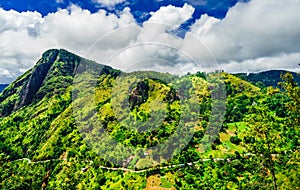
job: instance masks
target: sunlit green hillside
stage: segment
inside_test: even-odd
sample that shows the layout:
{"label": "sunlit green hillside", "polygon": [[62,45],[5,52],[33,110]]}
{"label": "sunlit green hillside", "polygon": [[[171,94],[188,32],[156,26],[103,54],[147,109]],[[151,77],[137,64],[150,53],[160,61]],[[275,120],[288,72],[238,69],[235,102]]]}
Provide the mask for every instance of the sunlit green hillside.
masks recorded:
{"label": "sunlit green hillside", "polygon": [[[154,72],[138,72],[130,74],[84,59],[65,50],[53,50],[46,51],[33,68],[26,72],[4,90],[0,94],[0,189],[214,189],[271,189],[275,186],[279,189],[300,189],[299,148],[299,98],[300,92],[299,87],[293,80],[293,76],[289,74],[282,76],[282,90],[255,85],[228,73],[199,73],[180,76]],[[226,96],[223,103],[226,109],[213,112],[214,107],[222,107],[222,96],[212,94],[223,87]],[[204,149],[203,138],[207,133],[216,135],[212,142],[208,144],[208,149]],[[219,130],[207,132],[210,125],[220,126]],[[225,115],[224,122],[213,117],[221,117]],[[175,141],[166,145],[171,136]],[[185,136],[191,134],[190,138]]]}

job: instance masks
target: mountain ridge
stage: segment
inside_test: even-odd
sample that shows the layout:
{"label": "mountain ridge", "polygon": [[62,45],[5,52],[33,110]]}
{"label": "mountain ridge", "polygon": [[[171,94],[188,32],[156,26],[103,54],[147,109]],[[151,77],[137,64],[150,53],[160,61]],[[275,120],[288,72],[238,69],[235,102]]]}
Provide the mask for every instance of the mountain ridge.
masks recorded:
{"label": "mountain ridge", "polygon": [[[281,86],[277,83],[281,81],[281,75],[283,75],[287,73],[291,73],[293,76],[296,83],[300,84],[300,76],[296,73],[291,71],[283,70],[267,70],[265,71],[256,72],[250,73],[229,73],[260,87],[272,86],[275,87],[279,87]],[[49,68],[45,68],[47,67],[47,63],[51,63],[51,60],[46,61],[42,59],[48,57],[49,60],[49,54],[55,54],[53,59],[56,59],[59,54],[67,54],[72,55],[71,57],[75,56],[75,59],[82,60],[87,60],[79,56],[64,49],[50,49],[45,51],[42,55],[42,57],[36,64],[32,69],[36,69],[36,73],[41,72],[40,75],[43,75],[43,72],[47,71],[47,73],[51,66],[51,64],[48,64]],[[32,97],[27,97],[28,99],[24,98],[23,102],[20,103],[20,106],[22,106],[29,102]],[[0,93],[6,88],[11,84],[0,84]],[[37,80],[35,87],[36,88],[41,85],[39,82],[42,83],[43,81],[44,80]],[[24,95],[26,98],[26,94],[31,94],[31,93],[24,89],[23,90]],[[40,79],[37,73],[37,76],[32,76],[30,80],[35,80],[36,77]],[[14,82],[18,80],[22,75],[21,76],[17,78]],[[29,87],[31,83],[29,83],[28,86]],[[63,60],[57,60],[60,61],[65,61]],[[111,67],[107,66],[108,67],[112,69]],[[28,72],[31,70],[30,68]]]}
{"label": "mountain ridge", "polygon": [[[266,86],[265,87],[271,86],[275,87],[279,87],[281,86],[277,83],[280,82],[281,82],[281,75],[283,75],[287,73],[291,73],[293,76],[296,83],[300,84],[300,77],[297,73],[289,71],[283,70],[267,70],[269,71],[265,71],[254,73],[238,73],[232,74],[242,79],[250,82],[261,87]],[[259,84],[260,81],[262,84]]]}

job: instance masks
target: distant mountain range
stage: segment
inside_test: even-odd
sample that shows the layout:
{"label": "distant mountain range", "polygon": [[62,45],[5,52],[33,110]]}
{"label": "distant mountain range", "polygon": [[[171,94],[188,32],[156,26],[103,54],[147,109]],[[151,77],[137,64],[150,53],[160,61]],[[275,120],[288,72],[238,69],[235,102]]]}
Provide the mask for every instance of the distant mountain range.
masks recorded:
{"label": "distant mountain range", "polygon": [[[259,85],[258,82],[261,82],[266,86],[280,87],[281,86],[277,84],[282,81],[280,77],[281,75],[286,73],[290,71],[280,70],[271,70],[269,71],[265,71],[257,73],[252,73],[246,74],[248,73],[243,73],[233,74],[236,76],[242,79],[250,82],[254,84]],[[299,84],[300,84],[300,76],[296,74],[298,73],[293,72],[289,72],[294,76],[294,80]]]}
{"label": "distant mountain range", "polygon": [[2,92],[8,85],[9,84],[0,84],[0,92]]}

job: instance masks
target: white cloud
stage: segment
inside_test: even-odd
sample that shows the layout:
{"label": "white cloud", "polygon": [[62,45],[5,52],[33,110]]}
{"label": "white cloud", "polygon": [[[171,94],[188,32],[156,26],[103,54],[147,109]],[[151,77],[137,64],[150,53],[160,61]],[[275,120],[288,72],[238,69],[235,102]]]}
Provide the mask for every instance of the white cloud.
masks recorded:
{"label": "white cloud", "polygon": [[0,8],[0,83],[10,82],[27,69],[33,66],[44,51],[50,48],[63,48],[101,63],[105,63],[111,58],[110,64],[119,69],[132,70],[143,67],[149,69],[180,74],[189,71],[195,72],[198,68],[192,62],[196,60],[202,69],[216,69],[211,54],[205,47],[209,48],[224,70],[235,72],[242,72],[272,69],[284,69],[295,70],[300,58],[300,28],[298,24],[300,16],[300,5],[299,0],[292,0],[285,2],[277,0],[270,1],[266,0],[253,0],[248,3],[241,3],[230,9],[225,18],[221,20],[204,15],[191,26],[191,32],[187,32],[184,39],[175,36],[170,32],[192,17],[195,8],[187,4],[182,7],[167,6],[161,8],[156,12],[151,12],[151,18],[140,27],[137,23],[127,7],[117,15],[110,14],[103,10],[93,13],[73,5],[65,10],[60,10],[44,17],[36,12],[24,12],[20,13],[12,10],[6,11]]}
{"label": "white cloud", "polygon": [[[246,70],[259,70],[268,68],[288,68],[286,63],[281,67],[279,63],[286,55],[294,59],[289,59],[291,65],[299,61],[300,57],[292,56],[300,51],[300,27],[299,23],[300,13],[300,0],[294,0],[287,1],[275,0],[271,1],[267,0],[253,0],[247,3],[239,3],[229,10],[225,18],[220,20],[204,15],[192,26],[192,32],[211,50],[218,61],[222,64],[231,64],[237,67],[248,64],[248,67],[242,67]],[[236,70],[231,66],[225,65],[221,67],[228,68],[229,71]],[[277,62],[271,65],[270,61]],[[263,62],[268,59],[268,63]]]}
{"label": "white cloud", "polygon": [[[131,37],[132,42],[127,44],[129,46],[124,49],[117,53],[108,64],[116,68],[128,71],[136,70],[137,69],[162,71],[171,73],[182,74],[187,71],[188,67],[184,67],[181,65],[192,61],[179,52],[183,42],[182,39],[170,33],[171,30],[176,30],[179,26],[192,17],[194,10],[192,6],[186,4],[182,7],[177,7],[173,6],[161,7],[158,11],[149,13],[151,14],[150,19],[144,23],[142,27],[132,26],[109,36],[109,39],[114,39],[120,35],[120,33],[132,33],[135,37]],[[100,60],[95,55],[94,60]],[[131,43],[133,46],[130,46]]]}
{"label": "white cloud", "polygon": [[190,5],[186,4],[185,3],[183,7],[176,7],[171,5],[164,7],[160,7],[160,9],[159,10],[155,12],[150,12],[151,16],[147,23],[155,23],[171,25],[171,26],[176,27],[180,26],[181,24],[192,17],[192,13],[193,15],[195,8]]}
{"label": "white cloud", "polygon": [[125,2],[127,0],[95,0],[93,1],[109,8],[111,8],[118,4]]}
{"label": "white cloud", "polygon": [[1,69],[0,71],[0,75],[10,78],[12,78],[11,74],[10,73],[7,69]]}
{"label": "white cloud", "polygon": [[147,21],[143,24],[143,28],[141,32],[138,37],[138,40],[142,42],[150,42],[165,43],[170,44],[170,43],[175,46],[178,47],[178,43],[181,43],[179,39],[169,34],[170,31],[175,30],[182,24],[186,21],[191,18],[194,11],[193,7],[185,3],[183,7],[177,7],[170,5],[165,7],[161,7],[158,11],[154,12],[150,12],[151,16],[148,21]]}
{"label": "white cloud", "polygon": [[[113,14],[109,14],[105,11],[101,10],[96,13],[91,13],[76,6],[74,4],[66,10],[59,10],[55,13],[50,14],[44,17],[40,14],[36,12],[24,12],[20,13],[12,10],[6,11],[0,8],[0,47],[1,51],[0,58],[0,70],[8,70],[10,74],[14,78],[22,73],[21,72],[32,67],[44,51],[50,48],[64,48],[81,55],[84,55],[85,51],[97,40],[107,34],[121,27],[135,24],[135,20],[131,14],[129,8],[125,8],[120,14],[119,17]],[[0,73],[0,83],[11,82],[12,79],[8,79],[4,73]]]}
{"label": "white cloud", "polygon": [[[0,82],[11,82],[12,78],[21,75],[23,71],[32,67],[44,51],[50,48],[63,48],[80,55],[96,61],[100,63],[104,63],[118,51],[133,44],[151,42],[155,42],[165,44],[170,44],[176,48],[180,47],[181,39],[168,33],[168,30],[180,25],[192,16],[194,8],[186,4],[182,7],[175,7],[171,6],[163,7],[152,15],[149,21],[145,23],[142,27],[137,25],[134,18],[130,12],[130,8],[126,8],[117,15],[107,13],[104,9],[94,13],[82,9],[72,4],[68,9],[61,9],[44,17],[40,14],[36,12],[26,12],[6,11],[0,8],[0,38],[1,42],[0,47],[1,51],[0,60],[0,68],[10,72],[10,78],[5,73],[0,74]],[[160,48],[147,45],[133,51],[125,50],[120,59],[114,66],[117,68],[122,68],[126,69],[132,59],[155,57],[160,60],[164,59],[169,61],[169,63],[179,62],[180,57],[170,54],[175,49],[169,49],[162,52]],[[160,66],[158,62],[155,66],[159,69],[164,67],[164,65]],[[150,22],[158,22],[164,24],[153,24]],[[164,19],[159,20],[160,16]],[[127,29],[126,26],[132,26]],[[96,43],[99,39],[100,43]]]}
{"label": "white cloud", "polygon": [[250,72],[264,71],[272,69],[272,68],[286,70],[297,72],[300,72],[300,68],[297,68],[298,62],[296,62],[300,57],[300,53],[291,53],[289,54],[283,54],[270,57],[262,57],[254,59],[251,59],[240,62],[232,61],[227,64],[223,64],[223,69],[229,71],[237,73],[238,72],[240,73],[245,71]]}
{"label": "white cloud", "polygon": [[198,36],[204,36],[209,35],[210,31],[211,33],[212,28],[216,26],[221,20],[213,17],[211,17],[206,14],[203,14],[200,19],[198,19],[192,27],[192,32]]}

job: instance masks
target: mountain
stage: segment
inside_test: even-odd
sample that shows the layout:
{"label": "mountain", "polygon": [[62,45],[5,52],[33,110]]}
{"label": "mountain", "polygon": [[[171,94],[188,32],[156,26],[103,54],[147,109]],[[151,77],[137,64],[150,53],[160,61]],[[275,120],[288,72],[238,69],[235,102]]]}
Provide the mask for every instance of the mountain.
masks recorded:
{"label": "mountain", "polygon": [[[143,142],[143,146],[147,147],[157,143],[155,139],[159,137],[163,139],[165,135],[174,132],[175,124],[179,122],[175,114],[179,111],[178,104],[180,95],[182,99],[184,94],[176,94],[173,87],[162,81],[167,81],[175,78],[168,74],[161,74],[153,72],[146,73],[140,72],[129,78],[125,75],[126,81],[134,80],[135,76],[150,75],[160,78],[160,80],[153,78],[146,79],[138,82],[136,86],[130,87],[132,90],[129,100],[130,108],[128,111],[141,120],[145,120],[151,114],[161,114],[160,112],[149,113],[146,108],[152,106],[150,101],[160,98],[162,106],[168,106],[168,116],[165,120],[165,125],[169,126],[168,132],[162,130],[154,132],[160,134],[144,133],[139,136],[137,130],[125,135],[119,132],[126,129],[117,123],[117,118],[112,114],[117,111],[112,110],[112,101],[118,101],[121,95],[116,99],[112,98],[113,83],[117,83],[116,77],[123,73],[110,67],[101,65],[91,61],[84,59],[65,50],[57,50],[53,49],[45,52],[35,66],[7,87],[0,95],[0,109],[2,138],[7,140],[1,143],[5,154],[9,155],[10,159],[15,159],[25,157],[35,160],[56,159],[61,157],[68,152],[70,148],[80,152],[76,146],[86,146],[82,140],[80,132],[89,136],[93,128],[85,129],[88,124],[88,119],[92,119],[97,113],[93,111],[93,106],[84,102],[88,102],[95,97],[86,91],[95,90],[97,106],[95,108],[101,115],[100,125],[114,134],[118,140],[123,141],[128,137],[137,135],[140,138],[148,138],[149,140]],[[10,135],[14,135],[14,139],[13,147],[8,138],[8,130]],[[202,78],[194,79],[195,82],[204,82]],[[76,108],[80,106],[80,115],[77,116]],[[135,144],[136,139],[132,139],[128,144]],[[141,125],[138,130],[144,130],[145,126]],[[125,122],[134,122],[132,117]],[[124,83],[120,88],[124,87],[128,84]],[[119,158],[119,162],[125,158]],[[184,83],[188,87],[189,83]],[[86,129],[90,133],[85,133]],[[76,121],[74,117],[78,117]],[[81,154],[88,154],[84,152]]]}
{"label": "mountain", "polygon": [[[260,82],[265,86],[267,87],[270,86],[276,87],[280,87],[281,86],[277,83],[279,82],[283,81],[282,80],[280,76],[285,74],[289,71],[281,70],[268,70],[270,71],[265,71],[257,73],[241,73],[233,74],[238,77],[239,77],[244,80],[251,82],[251,83],[260,85],[259,82]],[[293,76],[295,81],[299,84],[300,84],[300,76],[296,74],[298,73],[292,72],[288,72],[291,73],[292,73]]]}
{"label": "mountain", "polygon": [[8,85],[9,84],[0,84],[0,92],[2,92]]}
{"label": "mountain", "polygon": [[[285,95],[274,93],[270,100],[262,93],[260,88],[236,76],[227,73],[195,74],[180,77],[156,72],[141,72],[127,73],[93,62],[62,49],[52,49],[45,52],[33,68],[29,70],[8,86],[0,95],[0,189],[7,189],[161,189],[165,188],[178,189],[219,189],[224,187],[236,189],[246,189],[249,183],[254,184],[253,188],[270,188],[270,174],[264,173],[265,177],[258,177],[260,163],[252,163],[253,160],[243,156],[246,150],[240,142],[246,143],[250,140],[245,131],[248,125],[244,120],[253,114],[249,107],[265,101],[272,107],[270,113],[284,112],[281,121],[286,117],[282,103],[288,100]],[[286,180],[286,173],[293,177],[292,172],[284,172],[277,178]],[[208,150],[202,153],[207,143]],[[220,78],[224,79],[224,84],[220,83]],[[221,119],[225,113],[224,124]],[[222,96],[226,91],[227,99]]]}

